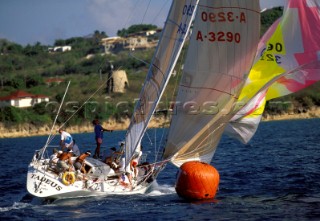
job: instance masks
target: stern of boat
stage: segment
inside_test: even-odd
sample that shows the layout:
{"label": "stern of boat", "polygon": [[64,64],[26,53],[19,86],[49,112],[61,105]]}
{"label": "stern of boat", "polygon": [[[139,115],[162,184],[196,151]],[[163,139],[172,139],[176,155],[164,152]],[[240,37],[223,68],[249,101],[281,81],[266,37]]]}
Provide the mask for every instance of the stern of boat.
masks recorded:
{"label": "stern of boat", "polygon": [[77,195],[79,191],[83,191],[83,181],[77,181],[72,184],[67,186],[62,183],[60,175],[53,172],[49,170],[46,164],[46,160],[40,160],[31,162],[28,167],[27,180],[27,189],[29,193],[37,197],[46,198],[59,198],[58,195]]}

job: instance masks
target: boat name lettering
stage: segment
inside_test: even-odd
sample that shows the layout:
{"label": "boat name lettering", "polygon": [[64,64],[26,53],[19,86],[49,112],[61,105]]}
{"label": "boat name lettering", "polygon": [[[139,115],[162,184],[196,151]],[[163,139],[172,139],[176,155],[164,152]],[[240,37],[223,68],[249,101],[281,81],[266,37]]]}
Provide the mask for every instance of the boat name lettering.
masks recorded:
{"label": "boat name lettering", "polygon": [[240,12],[240,14],[239,15],[235,15],[234,12],[218,12],[218,13],[202,11],[201,16],[202,21],[207,22],[213,22],[211,23],[220,22],[233,22],[238,21],[241,23],[246,23],[246,15],[244,12]]}
{"label": "boat name lettering", "polygon": [[62,186],[60,186],[56,183],[51,180],[46,178],[47,177],[41,177],[40,179],[40,176],[35,174],[32,174],[31,178],[45,183],[56,189],[58,191],[60,191],[62,188]]}
{"label": "boat name lettering", "polygon": [[196,38],[197,41],[201,41],[202,42],[206,39],[211,42],[231,42],[240,43],[241,39],[241,37],[240,33],[224,32],[221,31],[216,33],[214,32],[210,32],[206,34],[204,34],[200,31],[198,31]]}

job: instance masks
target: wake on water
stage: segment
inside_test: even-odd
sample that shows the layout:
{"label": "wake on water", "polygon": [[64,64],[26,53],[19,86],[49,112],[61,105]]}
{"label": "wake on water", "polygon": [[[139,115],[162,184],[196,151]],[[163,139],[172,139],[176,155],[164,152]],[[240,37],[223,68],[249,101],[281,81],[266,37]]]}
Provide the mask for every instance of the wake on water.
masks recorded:
{"label": "wake on water", "polygon": [[147,194],[149,196],[159,196],[164,195],[175,194],[175,188],[173,186],[167,185],[159,185],[155,180],[152,185],[150,189]]}
{"label": "wake on water", "polygon": [[11,206],[7,207],[0,207],[0,212],[7,212],[13,210],[20,210],[29,206],[31,205],[29,203],[17,202],[13,202],[15,203]]}
{"label": "wake on water", "polygon": [[[93,199],[97,200],[103,200],[105,199],[110,200],[114,199],[118,197],[119,199],[119,196],[110,196],[87,197],[83,197],[64,199],[58,199],[54,200],[50,199],[43,199],[36,197],[35,197],[28,193],[26,193],[18,202],[14,202],[12,206],[4,207],[0,207],[0,212],[7,212],[13,210],[20,210],[29,207],[42,205],[55,204],[64,205],[73,204],[73,206],[75,202],[80,203],[84,202],[87,200]],[[168,195],[175,194],[175,190],[174,186],[169,185],[165,184],[164,185],[160,185],[155,181],[154,181],[147,193],[145,195],[146,197],[150,197]]]}

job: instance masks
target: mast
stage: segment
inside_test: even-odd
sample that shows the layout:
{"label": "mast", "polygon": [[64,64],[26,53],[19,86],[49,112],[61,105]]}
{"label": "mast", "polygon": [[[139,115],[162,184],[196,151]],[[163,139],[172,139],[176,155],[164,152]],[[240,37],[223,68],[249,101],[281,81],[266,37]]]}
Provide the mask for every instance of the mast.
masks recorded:
{"label": "mast", "polygon": [[54,128],[58,117],[60,113],[61,108],[64,102],[65,97],[67,93],[70,83],[70,81],[69,81],[67,86],[63,97],[57,113],[55,119],[51,128],[50,133],[48,137],[45,145],[42,149],[41,158],[42,158],[45,151],[47,147],[51,140],[52,134]]}
{"label": "mast", "polygon": [[144,85],[140,93],[140,97],[135,107],[132,119],[127,132],[125,141],[126,149],[126,166],[130,162],[135,150],[139,145],[146,130],[149,122],[159,102],[169,80],[182,48],[188,33],[198,4],[198,0],[181,0],[179,1],[173,1],[164,27],[155,53],[150,66]]}

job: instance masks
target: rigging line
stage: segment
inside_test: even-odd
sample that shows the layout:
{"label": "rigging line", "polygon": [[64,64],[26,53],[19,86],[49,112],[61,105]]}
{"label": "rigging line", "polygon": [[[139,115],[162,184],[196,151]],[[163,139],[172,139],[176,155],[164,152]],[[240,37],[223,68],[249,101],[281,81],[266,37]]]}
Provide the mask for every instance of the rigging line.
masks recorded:
{"label": "rigging line", "polygon": [[158,13],[154,18],[151,23],[152,24],[154,24],[156,19],[158,18],[162,11],[165,7],[167,4],[169,0],[166,0],[162,7],[161,8]]}
{"label": "rigging line", "polygon": [[148,66],[152,65],[151,64],[139,58],[134,55],[133,55],[129,50],[128,55],[137,60],[140,61]]}
{"label": "rigging line", "polygon": [[[153,166],[154,165],[155,166],[159,164],[163,164],[168,162],[171,160],[169,159],[164,159],[166,160],[157,161],[159,162],[149,163],[148,166]],[[137,167],[142,167],[143,165],[139,166]]]}
{"label": "rigging line", "polygon": [[41,154],[41,158],[42,158],[46,148],[47,148],[47,147],[49,143],[48,143],[51,137],[51,135],[55,126],[56,122],[60,112],[62,106],[66,95],[70,84],[70,81],[69,81],[67,86],[63,97],[57,113],[53,124],[51,128],[51,130],[46,143]]}
{"label": "rigging line", "polygon": [[[155,151],[155,159],[154,161],[156,162],[158,158],[159,153],[160,151],[164,136],[165,132],[164,128],[162,132],[161,134],[162,134],[159,143],[158,141],[159,145],[155,145],[155,149],[154,147]],[[155,144],[157,140],[156,141],[157,136],[156,133],[158,129],[159,128],[155,128]]]}
{"label": "rigging line", "polygon": [[[165,136],[166,132],[165,131],[167,130],[163,129],[162,135],[160,140],[159,147],[159,148],[156,153],[156,160],[154,161],[156,161],[158,156],[160,152],[161,146],[162,144],[166,144],[165,143],[163,140]],[[163,146],[162,150],[164,148]]]}
{"label": "rigging line", "polygon": [[50,144],[53,139],[54,139],[56,135],[56,131],[50,138],[50,141],[49,139],[48,144]]}
{"label": "rigging line", "polygon": [[144,22],[145,17],[150,5],[151,1],[152,0],[149,0],[149,2],[146,9],[142,19],[141,24]]}
{"label": "rigging line", "polygon": [[181,68],[183,64],[184,59],[185,61],[185,56],[186,50],[181,49],[183,50],[182,51],[180,55],[180,61],[178,65],[176,65],[177,69],[178,69],[177,73],[175,77],[176,77],[176,81],[174,85],[174,89],[173,91],[171,100],[173,101],[175,100],[174,98],[177,88],[178,84],[179,76],[180,75],[182,74],[182,70]]}
{"label": "rigging line", "polygon": [[[161,83],[162,85],[163,80],[168,78],[166,77],[164,72],[154,63],[148,63],[145,61],[135,56],[130,52],[128,54],[135,59],[147,65],[148,67],[149,65],[149,69],[147,73],[147,78],[149,77],[149,73],[150,71],[152,72],[150,68],[151,68],[151,65],[154,69],[155,67],[159,72],[160,73],[162,74],[163,78]],[[156,88],[158,92],[156,93],[158,94],[160,86],[157,84],[155,84],[155,81],[151,81],[149,82],[145,82],[144,85],[146,85],[148,83],[152,84],[154,88],[155,87]]]}
{"label": "rigging line", "polygon": [[132,13],[129,14],[126,20],[125,19],[125,23],[121,26],[124,27],[126,27],[129,22],[129,19],[130,21],[135,14],[133,12],[134,12],[138,11],[136,9],[139,7],[140,3],[141,0],[139,0],[134,4],[135,6],[132,10]]}
{"label": "rigging line", "polygon": [[105,82],[99,86],[99,87],[88,99],[84,102],[83,103],[68,119],[62,124],[60,128],[62,128],[75,114],[89,101],[100,89],[101,91],[101,88],[105,86],[105,83],[113,77],[111,75],[106,81],[106,82]]}
{"label": "rigging line", "polygon": [[147,131],[144,133],[146,133],[148,138],[151,145],[153,145],[153,143]]}
{"label": "rigging line", "polygon": [[[157,133],[157,128],[155,128],[154,137],[154,144],[155,142],[154,149],[155,153],[156,153],[157,153],[157,141],[156,139],[157,137],[156,138],[157,134],[156,131]],[[155,154],[155,158],[156,160],[156,156],[158,155]]]}

